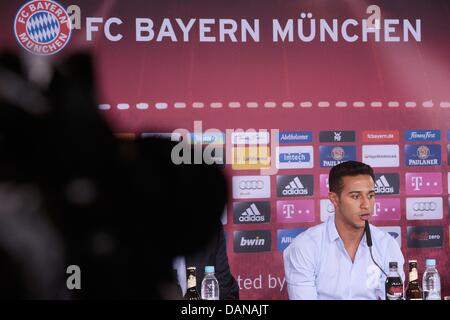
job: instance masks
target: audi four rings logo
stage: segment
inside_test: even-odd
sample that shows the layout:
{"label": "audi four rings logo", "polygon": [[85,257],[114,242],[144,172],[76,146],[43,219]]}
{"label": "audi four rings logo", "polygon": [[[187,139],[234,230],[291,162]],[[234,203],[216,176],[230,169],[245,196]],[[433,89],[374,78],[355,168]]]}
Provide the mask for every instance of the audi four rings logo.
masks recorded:
{"label": "audi four rings logo", "polygon": [[413,205],[413,209],[416,211],[435,211],[437,207],[436,203],[434,202],[415,202]]}
{"label": "audi four rings logo", "polygon": [[241,199],[264,198],[270,198],[270,176],[235,176],[232,178],[233,182],[233,195],[234,199]]}
{"label": "audi four rings logo", "polygon": [[264,182],[261,180],[244,180],[239,183],[239,188],[242,190],[260,190],[264,188]]}
{"label": "audi four rings logo", "polygon": [[442,198],[438,197],[432,198],[407,198],[406,201],[407,210],[406,215],[408,220],[437,220],[443,218],[443,202]]}

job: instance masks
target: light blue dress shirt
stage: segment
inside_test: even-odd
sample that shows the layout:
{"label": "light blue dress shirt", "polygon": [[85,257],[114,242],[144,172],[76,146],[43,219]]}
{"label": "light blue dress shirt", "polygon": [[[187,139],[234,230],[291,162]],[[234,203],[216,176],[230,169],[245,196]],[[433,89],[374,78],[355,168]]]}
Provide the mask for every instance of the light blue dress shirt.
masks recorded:
{"label": "light blue dress shirt", "polygon": [[180,286],[182,293],[183,297],[185,295],[187,290],[186,275],[186,260],[184,256],[178,256],[174,258],[173,263],[173,269],[177,271],[177,274],[178,282]]}
{"label": "light blue dress shirt", "polygon": [[[310,228],[296,237],[283,253],[285,273],[289,298],[310,300],[321,299],[325,300],[330,299],[336,300],[341,299],[349,300],[358,299],[385,299],[385,276],[373,262],[364,235],[359,245],[353,262],[345,249],[344,244],[337,231],[335,223],[335,216],[331,215],[326,222]],[[404,258],[397,242],[387,233],[370,224],[371,235],[373,244],[372,251],[374,259],[387,274],[389,270],[389,262],[397,262],[399,273],[404,283],[405,276],[403,270]]]}

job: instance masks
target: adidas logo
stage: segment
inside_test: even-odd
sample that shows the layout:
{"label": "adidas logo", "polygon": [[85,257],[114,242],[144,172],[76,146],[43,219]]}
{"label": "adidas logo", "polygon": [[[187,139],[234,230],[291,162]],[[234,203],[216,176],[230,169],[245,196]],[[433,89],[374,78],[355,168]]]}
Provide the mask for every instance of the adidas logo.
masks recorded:
{"label": "adidas logo", "polygon": [[389,183],[384,175],[381,175],[375,182],[375,193],[380,194],[387,194],[394,193],[394,189]]}
{"label": "adidas logo", "polygon": [[283,195],[307,195],[308,193],[308,189],[305,188],[298,177],[295,177],[289,184],[285,186],[284,190],[282,192]]}
{"label": "adidas logo", "polygon": [[239,221],[242,222],[263,222],[265,221],[265,217],[261,214],[257,207],[253,202],[245,211],[240,214]]}
{"label": "adidas logo", "polygon": [[253,239],[246,239],[244,236],[243,238],[242,236],[240,245],[243,246],[264,246],[265,242],[265,239],[261,239],[258,237],[257,237]]}

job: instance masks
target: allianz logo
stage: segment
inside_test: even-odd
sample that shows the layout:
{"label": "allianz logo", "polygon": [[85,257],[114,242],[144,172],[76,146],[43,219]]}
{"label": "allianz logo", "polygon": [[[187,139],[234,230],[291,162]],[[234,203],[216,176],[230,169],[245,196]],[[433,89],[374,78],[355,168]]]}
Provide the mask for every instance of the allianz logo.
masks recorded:
{"label": "allianz logo", "polygon": [[247,239],[244,237],[241,238],[240,246],[242,247],[247,246],[255,247],[256,246],[264,246],[265,244],[265,239],[261,239],[257,236],[256,238],[247,238]]}
{"label": "allianz logo", "polygon": [[389,235],[391,235],[395,240],[398,236],[399,238],[399,233],[391,231],[387,233],[389,233]]}
{"label": "allianz logo", "polygon": [[304,187],[299,178],[297,177],[295,177],[284,189],[282,192],[283,195],[307,195],[308,193],[308,189]]}
{"label": "allianz logo", "polygon": [[281,239],[281,243],[284,244],[288,244],[292,243],[292,242],[294,239],[294,237],[290,236],[283,236]]}
{"label": "allianz logo", "polygon": [[265,221],[265,217],[261,214],[257,207],[253,202],[244,212],[242,212],[238,220],[241,222],[263,222]]}
{"label": "allianz logo", "polygon": [[384,175],[383,175],[377,179],[375,183],[375,192],[379,194],[388,193],[394,193],[394,189],[389,183]]}

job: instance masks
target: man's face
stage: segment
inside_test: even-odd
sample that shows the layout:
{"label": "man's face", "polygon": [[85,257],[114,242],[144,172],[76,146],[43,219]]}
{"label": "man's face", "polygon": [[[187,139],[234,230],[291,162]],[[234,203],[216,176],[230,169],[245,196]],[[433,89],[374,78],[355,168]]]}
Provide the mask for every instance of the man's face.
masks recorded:
{"label": "man's face", "polygon": [[370,175],[358,175],[356,176],[345,176],[342,178],[343,188],[340,195],[333,192],[329,192],[329,198],[334,205],[337,219],[341,219],[344,223],[356,229],[364,228],[365,224],[365,220],[369,220],[373,213],[375,200],[374,181]]}

